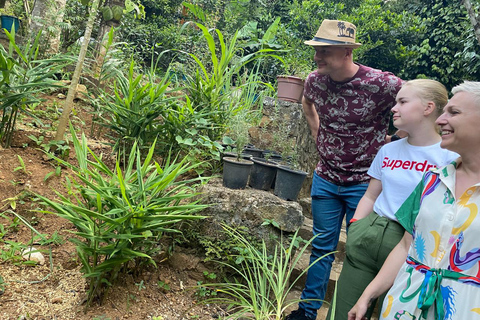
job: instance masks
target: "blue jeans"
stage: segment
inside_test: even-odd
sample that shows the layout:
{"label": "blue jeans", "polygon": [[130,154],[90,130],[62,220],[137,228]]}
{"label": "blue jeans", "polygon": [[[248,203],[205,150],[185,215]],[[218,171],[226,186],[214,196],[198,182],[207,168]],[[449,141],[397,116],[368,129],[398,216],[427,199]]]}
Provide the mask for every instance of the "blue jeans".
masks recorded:
{"label": "blue jeans", "polygon": [[[340,234],[342,222],[345,215],[348,223],[353,216],[358,203],[367,189],[368,183],[364,183],[348,186],[339,186],[327,181],[314,173],[311,192],[312,202],[313,226],[313,234],[318,235],[312,243],[312,250],[310,260],[310,264],[324,255],[336,250]],[[330,254],[319,261],[308,269],[306,284],[301,296],[301,300],[310,299],[324,299],[330,275],[332,264],[334,260],[334,255]],[[305,310],[306,315],[316,319],[317,311],[321,306],[324,301],[301,301],[298,307]]]}

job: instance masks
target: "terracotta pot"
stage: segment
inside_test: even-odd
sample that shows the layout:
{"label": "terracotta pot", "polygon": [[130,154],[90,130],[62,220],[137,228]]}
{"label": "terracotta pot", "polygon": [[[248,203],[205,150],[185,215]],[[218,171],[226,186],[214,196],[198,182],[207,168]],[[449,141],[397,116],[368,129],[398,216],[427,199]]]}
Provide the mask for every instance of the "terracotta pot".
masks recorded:
{"label": "terracotta pot", "polygon": [[277,81],[278,85],[277,94],[278,99],[291,102],[300,103],[302,99],[303,95],[304,85],[304,80],[298,77],[290,76],[278,76]]}

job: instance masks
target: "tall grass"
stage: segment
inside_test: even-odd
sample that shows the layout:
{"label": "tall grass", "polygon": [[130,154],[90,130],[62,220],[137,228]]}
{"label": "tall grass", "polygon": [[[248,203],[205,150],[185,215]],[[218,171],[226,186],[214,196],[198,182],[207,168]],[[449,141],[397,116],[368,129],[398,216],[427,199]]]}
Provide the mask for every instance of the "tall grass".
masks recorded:
{"label": "tall grass", "polygon": [[[235,277],[234,281],[227,281],[223,283],[215,283],[203,284],[199,286],[218,291],[218,295],[204,302],[211,303],[228,304],[228,315],[223,319],[281,320],[286,309],[290,306],[299,302],[299,300],[288,300],[287,296],[301,276],[308,271],[309,267],[302,271],[296,278],[292,280],[292,272],[302,256],[314,238],[306,242],[295,256],[296,244],[300,241],[296,232],[293,236],[289,245],[285,247],[280,240],[271,253],[263,240],[260,248],[255,247],[242,235],[232,227],[223,225],[226,234],[233,239],[237,246],[238,253],[237,260],[240,264],[233,264],[217,261],[222,265],[230,269]],[[314,263],[325,257],[326,255],[317,259]]]}

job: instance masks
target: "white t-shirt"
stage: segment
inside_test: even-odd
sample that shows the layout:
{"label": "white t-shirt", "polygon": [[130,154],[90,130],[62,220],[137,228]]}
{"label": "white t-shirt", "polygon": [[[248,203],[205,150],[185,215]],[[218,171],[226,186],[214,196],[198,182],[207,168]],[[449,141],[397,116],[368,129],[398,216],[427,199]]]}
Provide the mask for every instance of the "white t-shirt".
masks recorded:
{"label": "white t-shirt", "polygon": [[395,213],[411,193],[420,181],[424,172],[434,167],[440,167],[449,163],[459,157],[457,153],[441,148],[439,143],[429,146],[415,146],[411,145],[407,142],[407,138],[402,139],[386,144],[380,149],[368,171],[370,176],[381,181],[382,185],[382,191],[378,197],[374,204],[374,210],[378,215],[383,216],[396,221]]}

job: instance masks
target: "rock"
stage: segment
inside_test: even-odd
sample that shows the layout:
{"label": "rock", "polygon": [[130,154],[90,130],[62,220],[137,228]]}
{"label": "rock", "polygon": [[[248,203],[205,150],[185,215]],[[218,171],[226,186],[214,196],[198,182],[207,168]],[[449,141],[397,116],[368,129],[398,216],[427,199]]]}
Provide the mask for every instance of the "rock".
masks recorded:
{"label": "rock", "polygon": [[191,270],[195,269],[200,261],[200,258],[185,253],[179,252],[175,252],[170,258],[168,261],[171,266],[175,269],[181,271],[187,270]]}
{"label": "rock", "polygon": [[311,208],[311,197],[306,197],[298,199],[298,202],[301,206],[303,210],[304,215],[306,218],[313,219]]}
{"label": "rock", "polygon": [[77,84],[77,88],[75,94],[74,99],[78,99],[86,101],[88,101],[89,97],[87,89],[85,85],[81,84]]}
{"label": "rock", "polygon": [[64,300],[60,297],[54,297],[51,301],[52,304],[61,304],[63,301]]}
{"label": "rock", "polygon": [[[283,200],[277,197],[271,192],[249,188],[242,190],[236,190],[223,187],[221,178],[211,179],[200,191],[201,195],[201,204],[211,205],[198,214],[209,217],[207,219],[196,221],[195,224],[196,232],[205,236],[220,239],[224,238],[222,223],[234,227],[243,227],[252,236],[260,241],[264,240],[268,247],[276,245],[281,236],[282,231],[287,232],[295,232],[303,225],[304,219],[301,206],[296,202]],[[265,220],[270,223],[264,224]]]}
{"label": "rock", "polygon": [[200,214],[212,217],[216,222],[223,221],[231,225],[244,225],[250,228],[254,228],[260,226],[266,219],[277,223],[280,230],[288,232],[293,232],[300,228],[303,224],[304,219],[301,206],[296,202],[283,200],[275,196],[272,192],[254,189],[248,187],[243,190],[230,189],[223,187],[221,179],[213,179],[200,190],[202,199],[201,203],[211,205],[200,213]]}
{"label": "rock", "polygon": [[[77,84],[76,91],[75,90],[74,100],[79,99],[84,101],[88,101],[90,96],[89,94],[86,86],[82,84]],[[69,80],[62,80],[57,83],[57,84],[63,86],[55,89],[61,92],[56,95],[60,99],[65,99],[67,95],[65,95],[68,91],[71,81]]]}
{"label": "rock", "polygon": [[32,246],[32,247],[27,248],[22,251],[22,258],[25,260],[29,260],[34,261],[41,265],[44,265],[45,263],[45,259],[43,255],[36,248]]}

